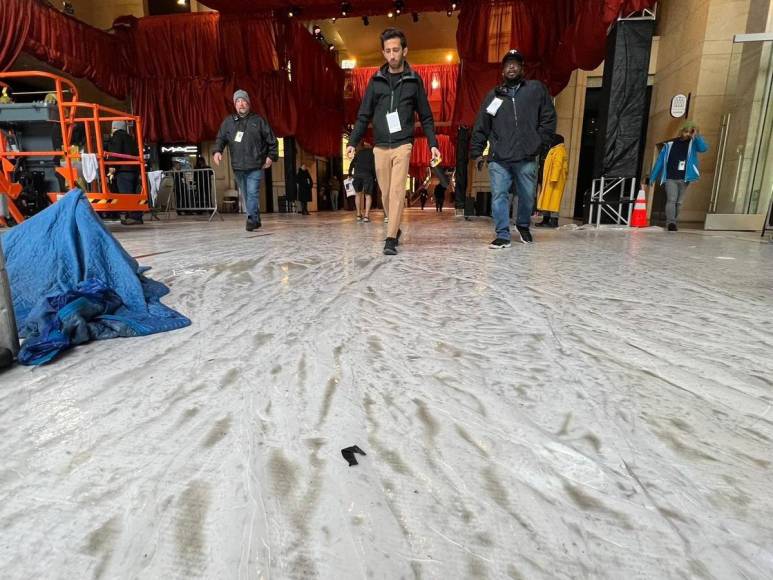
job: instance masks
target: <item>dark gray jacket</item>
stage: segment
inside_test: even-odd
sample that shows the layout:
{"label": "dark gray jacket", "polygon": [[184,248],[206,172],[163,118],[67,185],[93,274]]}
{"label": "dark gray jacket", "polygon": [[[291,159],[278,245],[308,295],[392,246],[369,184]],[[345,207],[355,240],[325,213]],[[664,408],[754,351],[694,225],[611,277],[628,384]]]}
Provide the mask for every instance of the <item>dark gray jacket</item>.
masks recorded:
{"label": "dark gray jacket", "polygon": [[[373,124],[375,146],[394,148],[413,142],[414,132],[414,119],[417,112],[430,147],[437,147],[433,116],[422,79],[406,62],[404,71],[398,81],[391,87],[387,64],[383,65],[373,76],[368,85],[348,144],[356,147],[363,137],[371,120]],[[395,111],[399,113],[401,131],[393,134],[389,132],[386,114]]]}
{"label": "dark gray jacket", "polygon": [[[239,171],[248,171],[262,168],[268,156],[274,161],[278,161],[278,145],[277,140],[267,121],[255,113],[251,112],[246,117],[240,117],[236,114],[231,115],[225,119],[220,127],[213,152],[222,153],[227,144],[229,148],[232,168]],[[238,132],[243,132],[242,138],[240,142],[235,141]]]}
{"label": "dark gray jacket", "polygon": [[[473,159],[481,156],[486,146],[486,142],[490,141],[490,150],[489,157],[490,161],[514,162],[537,156],[543,147],[551,143],[556,129],[556,112],[548,90],[542,82],[531,80],[523,80],[515,91],[501,86],[489,92],[484,99],[474,127],[471,139],[471,155]],[[497,97],[503,101],[494,115],[487,110]]]}

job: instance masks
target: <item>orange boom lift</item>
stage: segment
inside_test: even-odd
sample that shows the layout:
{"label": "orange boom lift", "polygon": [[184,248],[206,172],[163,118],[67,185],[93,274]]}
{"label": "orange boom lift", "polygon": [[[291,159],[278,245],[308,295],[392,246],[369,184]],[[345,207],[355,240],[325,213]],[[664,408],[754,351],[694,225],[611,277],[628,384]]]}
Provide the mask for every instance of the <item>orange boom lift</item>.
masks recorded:
{"label": "orange boom lift", "polygon": [[[149,212],[146,172],[143,156],[144,147],[140,117],[97,104],[80,102],[76,86],[68,79],[46,72],[17,71],[0,73],[0,87],[9,87],[9,80],[50,79],[55,87],[49,94],[55,96],[55,103],[48,99],[44,102],[0,105],[0,195],[7,198],[9,213],[16,223],[22,223],[25,217],[17,203],[24,189],[18,178],[17,163],[28,164],[31,171],[35,162],[41,167],[46,165],[53,178],[47,181],[51,190],[45,192],[51,202],[55,202],[68,191],[77,186],[79,164],[82,153],[95,154],[98,165],[97,176],[86,188],[85,194],[97,212]],[[51,150],[28,150],[30,145],[19,146],[18,140],[14,143],[15,127],[33,126],[31,122],[24,120],[25,110],[34,109],[36,123],[51,123],[51,135],[61,136],[61,149],[57,149],[50,140]],[[104,151],[102,124],[109,124],[114,121],[123,121],[133,126],[139,156],[123,155]],[[118,194],[110,191],[107,177],[110,169],[124,166],[139,166],[141,190],[135,194]],[[72,145],[73,133],[77,125],[82,125],[85,132],[85,142],[82,152]]]}

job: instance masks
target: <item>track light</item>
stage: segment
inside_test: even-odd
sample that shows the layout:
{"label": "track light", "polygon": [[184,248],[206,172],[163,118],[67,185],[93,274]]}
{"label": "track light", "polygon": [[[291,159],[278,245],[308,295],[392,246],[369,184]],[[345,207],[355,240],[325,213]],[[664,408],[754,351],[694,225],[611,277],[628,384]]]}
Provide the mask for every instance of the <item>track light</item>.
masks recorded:
{"label": "track light", "polygon": [[334,24],[337,20],[337,16],[336,18],[335,16],[331,18],[331,20]]}
{"label": "track light", "polygon": [[396,15],[400,15],[402,12],[404,8],[404,1],[402,0],[395,0],[394,3],[394,11]]}
{"label": "track light", "polygon": [[447,16],[452,18],[453,12],[450,8],[447,12]]}
{"label": "track light", "polygon": [[342,17],[347,17],[352,11],[352,7],[350,3],[348,2],[342,2],[340,6],[341,14]]}
{"label": "track light", "polygon": [[390,18],[394,18],[394,13],[393,11],[389,11],[387,15],[389,19]]}
{"label": "track light", "polygon": [[289,18],[293,18],[298,17],[301,11],[299,7],[295,6],[290,6],[288,10],[287,14]]}
{"label": "track light", "polygon": [[331,44],[332,45],[329,45],[328,49],[331,53],[332,52],[335,50],[335,46]]}
{"label": "track light", "polygon": [[177,0],[177,4],[181,6],[185,6],[186,4],[186,0]]}
{"label": "track light", "polygon": [[76,13],[75,12],[74,8],[71,2],[65,0],[62,4],[62,11],[66,14],[72,16]]}
{"label": "track light", "polygon": [[317,25],[313,25],[312,30],[315,37],[319,38],[322,36],[322,32],[321,28]]}
{"label": "track light", "polygon": [[419,21],[419,13],[415,12],[413,12],[412,15],[412,19],[414,23],[418,23]]}
{"label": "track light", "polygon": [[368,26],[369,24],[369,20],[368,16],[363,16],[362,18],[364,26]]}

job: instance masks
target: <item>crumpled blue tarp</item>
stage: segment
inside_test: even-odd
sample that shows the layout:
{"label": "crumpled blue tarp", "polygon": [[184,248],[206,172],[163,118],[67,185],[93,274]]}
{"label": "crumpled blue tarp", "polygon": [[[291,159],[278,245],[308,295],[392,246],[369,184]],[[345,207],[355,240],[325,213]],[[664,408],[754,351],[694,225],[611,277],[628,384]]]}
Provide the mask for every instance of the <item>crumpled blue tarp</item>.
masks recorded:
{"label": "crumpled blue tarp", "polygon": [[72,345],[82,340],[85,331],[90,339],[110,338],[118,336],[141,336],[190,326],[190,320],[159,302],[169,291],[165,285],[147,278],[143,274],[149,268],[141,268],[105,227],[82,192],[76,189],[45,210],[12,229],[2,237],[14,308],[20,336],[26,339],[23,347],[45,350],[41,336],[50,336],[52,346],[60,344],[61,338],[55,331],[58,323]]}

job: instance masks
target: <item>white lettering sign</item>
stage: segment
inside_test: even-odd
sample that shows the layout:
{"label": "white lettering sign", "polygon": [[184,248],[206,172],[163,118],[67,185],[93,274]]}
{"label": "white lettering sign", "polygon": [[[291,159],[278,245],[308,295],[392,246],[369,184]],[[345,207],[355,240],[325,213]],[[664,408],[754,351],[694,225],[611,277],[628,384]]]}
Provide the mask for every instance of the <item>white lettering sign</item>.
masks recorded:
{"label": "white lettering sign", "polygon": [[161,146],[161,153],[178,153],[195,154],[199,151],[195,145],[189,146]]}
{"label": "white lettering sign", "polygon": [[683,94],[677,94],[672,98],[671,105],[671,116],[675,118],[680,118],[684,116],[687,110],[687,106],[688,100],[687,96]]}

